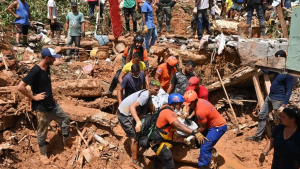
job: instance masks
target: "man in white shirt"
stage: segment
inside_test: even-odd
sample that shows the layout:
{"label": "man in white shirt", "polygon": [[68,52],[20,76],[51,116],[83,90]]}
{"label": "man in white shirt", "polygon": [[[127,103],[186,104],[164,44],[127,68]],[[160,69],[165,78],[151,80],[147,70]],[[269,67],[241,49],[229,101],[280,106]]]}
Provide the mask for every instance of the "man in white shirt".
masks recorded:
{"label": "man in white shirt", "polygon": [[58,14],[55,0],[48,0],[47,7],[48,10],[47,17],[49,20],[50,27],[51,31],[50,38],[51,36],[50,44],[53,44],[54,42],[54,31],[57,31],[58,37],[59,40],[62,41],[60,35],[61,35],[61,31],[63,28],[62,24],[61,23],[57,21]]}
{"label": "man in white shirt", "polygon": [[210,7],[209,0],[197,0],[197,2],[195,8],[197,8],[198,21],[197,22],[197,29],[198,39],[200,40],[203,36],[203,31],[204,33],[203,27],[205,27],[207,31],[208,34],[212,34],[212,31],[210,29],[210,24],[208,20],[207,13],[207,9]]}

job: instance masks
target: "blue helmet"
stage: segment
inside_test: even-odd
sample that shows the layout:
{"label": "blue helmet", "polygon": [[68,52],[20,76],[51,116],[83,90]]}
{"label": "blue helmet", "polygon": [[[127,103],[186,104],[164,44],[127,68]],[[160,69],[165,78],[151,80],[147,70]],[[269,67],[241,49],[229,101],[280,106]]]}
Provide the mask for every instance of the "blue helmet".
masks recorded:
{"label": "blue helmet", "polygon": [[185,101],[182,95],[177,93],[173,93],[169,95],[168,100],[168,104],[171,105],[173,103],[184,102]]}

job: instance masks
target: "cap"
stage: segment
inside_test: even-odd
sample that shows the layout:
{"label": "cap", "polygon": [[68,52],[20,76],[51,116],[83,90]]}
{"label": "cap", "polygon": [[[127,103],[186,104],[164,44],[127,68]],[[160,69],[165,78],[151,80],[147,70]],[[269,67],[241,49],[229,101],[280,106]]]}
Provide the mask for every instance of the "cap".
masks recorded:
{"label": "cap", "polygon": [[72,6],[77,6],[79,5],[75,2],[71,2],[71,6],[74,7]]}
{"label": "cap", "polygon": [[190,78],[188,82],[188,85],[186,90],[194,90],[197,85],[199,85],[200,80],[198,80],[200,79],[195,76],[194,76]]}
{"label": "cap", "polygon": [[41,51],[42,58],[45,58],[46,56],[50,57],[59,58],[62,56],[58,54],[57,55],[54,49],[52,48],[46,48]]}
{"label": "cap", "polygon": [[195,91],[193,90],[189,90],[187,91],[186,91],[183,97],[184,97],[185,101],[183,104],[184,105],[188,106],[191,102],[196,100],[198,97]]}
{"label": "cap", "polygon": [[282,57],[286,58],[287,56],[287,55],[286,51],[282,50],[280,50],[275,53],[275,57]]}

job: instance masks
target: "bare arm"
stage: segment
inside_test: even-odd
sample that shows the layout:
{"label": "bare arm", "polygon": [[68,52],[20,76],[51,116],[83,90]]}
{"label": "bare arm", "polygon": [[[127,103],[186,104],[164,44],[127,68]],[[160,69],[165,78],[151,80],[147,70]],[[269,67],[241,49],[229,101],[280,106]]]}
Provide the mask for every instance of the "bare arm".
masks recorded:
{"label": "bare arm", "polygon": [[153,114],[156,110],[156,109],[153,103],[151,103],[150,102],[149,107],[152,113],[153,111]]}
{"label": "bare arm", "polygon": [[32,21],[33,21],[32,18],[30,8],[30,6],[28,6],[28,10],[29,20]]}
{"label": "bare arm", "polygon": [[121,84],[124,76],[127,75],[125,73],[121,71],[121,72],[118,79],[119,83]]}
{"label": "bare arm", "polygon": [[65,32],[68,32],[69,24],[69,20],[66,20],[65,27]]}
{"label": "bare arm", "polygon": [[43,92],[34,96],[33,94],[26,89],[27,84],[22,81],[21,81],[17,87],[17,90],[20,92],[25,96],[31,99],[31,100],[40,101],[38,100],[43,100],[45,97],[45,92]]}
{"label": "bare arm", "polygon": [[137,116],[136,107],[140,106],[139,102],[137,101],[135,101],[130,107],[130,111],[132,116],[136,122],[137,123],[141,123],[141,122],[138,115]]}
{"label": "bare arm", "polygon": [[117,92],[117,96],[119,104],[120,105],[122,101],[123,97],[123,89],[120,85]]}
{"label": "bare arm", "polygon": [[207,126],[207,122],[203,122],[205,123],[198,123],[200,126],[201,127],[196,130],[201,133],[206,130]]}
{"label": "bare arm", "polygon": [[177,130],[181,131],[190,135],[192,134],[192,130],[186,126],[182,124],[179,120],[174,120],[176,121],[172,122],[172,124]]}
{"label": "bare arm", "polygon": [[201,1],[202,0],[197,0],[196,6],[194,7],[198,7]]}
{"label": "bare arm", "polygon": [[149,88],[150,81],[149,80],[149,75],[147,70],[144,71],[146,83]]}
{"label": "bare arm", "polygon": [[18,18],[18,15],[12,10],[15,8],[17,8],[18,3],[19,2],[15,1],[10,5],[9,6],[7,10],[15,17]]}
{"label": "bare arm", "polygon": [[53,7],[49,7],[49,16],[50,18],[49,19],[53,20],[53,18],[52,11]]}
{"label": "bare arm", "polygon": [[159,81],[160,74],[156,73],[155,76],[155,80],[158,80]]}
{"label": "bare arm", "polygon": [[263,148],[263,152],[267,154],[273,147],[273,144],[274,138],[271,137],[268,141],[264,149]]}
{"label": "bare arm", "polygon": [[171,93],[173,90],[175,85],[174,84],[170,84],[168,90],[167,89],[167,94],[171,94]]}
{"label": "bare arm", "polygon": [[83,22],[82,21],[81,26],[82,33],[85,33],[85,22]]}

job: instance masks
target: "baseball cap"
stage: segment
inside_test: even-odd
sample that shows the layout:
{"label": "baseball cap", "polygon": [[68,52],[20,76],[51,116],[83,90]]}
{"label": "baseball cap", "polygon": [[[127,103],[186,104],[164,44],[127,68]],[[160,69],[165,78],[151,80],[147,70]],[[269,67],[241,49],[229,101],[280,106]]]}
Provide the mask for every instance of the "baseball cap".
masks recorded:
{"label": "baseball cap", "polygon": [[188,85],[186,89],[187,91],[190,90],[194,90],[197,85],[199,85],[200,80],[196,77],[194,76],[190,78],[188,82]]}
{"label": "baseball cap", "polygon": [[57,55],[54,49],[52,48],[46,48],[44,49],[43,49],[41,53],[43,59],[44,58],[47,56],[56,58],[60,58],[62,56],[58,54]]}
{"label": "baseball cap", "polygon": [[71,6],[74,7],[72,6],[77,6],[79,5],[75,2],[71,2]]}

